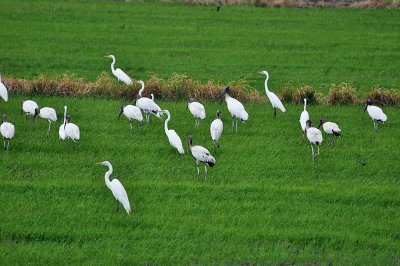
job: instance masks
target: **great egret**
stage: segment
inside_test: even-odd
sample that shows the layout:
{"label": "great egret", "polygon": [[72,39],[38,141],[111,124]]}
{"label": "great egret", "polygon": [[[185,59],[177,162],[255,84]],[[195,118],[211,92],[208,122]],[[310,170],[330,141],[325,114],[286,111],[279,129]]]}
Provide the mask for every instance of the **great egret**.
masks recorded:
{"label": "great egret", "polygon": [[[321,131],[318,129],[314,127],[311,127],[311,122],[312,121],[308,120],[306,122],[306,131],[307,137],[310,143],[312,151],[312,159],[314,160],[316,156],[317,155],[319,155],[320,150],[320,146],[323,140]],[[313,148],[313,144],[317,145],[318,149],[318,153],[316,154],[314,152]]]}
{"label": "great egret", "polygon": [[215,165],[216,161],[215,159],[210,153],[207,149],[201,146],[193,146],[192,143],[192,135],[188,136],[189,146],[190,149],[193,157],[195,158],[196,162],[198,177],[200,174],[199,163],[203,163],[205,166],[205,177],[207,177],[207,166],[208,164],[211,168]]}
{"label": "great egret", "polygon": [[70,149],[70,141],[71,139],[74,143],[74,152],[76,149],[76,142],[80,140],[80,131],[78,126],[73,123],[71,123],[71,119],[70,116],[67,115],[65,120],[64,127],[65,132],[66,136],[69,140],[68,143],[68,149]]}
{"label": "great egret", "polygon": [[21,104],[22,105],[21,110],[21,115],[23,111],[26,115],[26,119],[28,120],[28,116],[33,116],[33,120],[35,116],[39,114],[39,108],[35,101],[29,100],[26,101],[22,101]]}
{"label": "great egret", "polygon": [[205,107],[200,103],[198,102],[196,102],[191,99],[190,99],[187,105],[187,109],[189,109],[190,113],[194,116],[195,120],[195,128],[198,128],[199,126],[199,119],[204,120],[206,117]]}
{"label": "great egret", "polygon": [[130,134],[132,134],[132,120],[136,120],[140,122],[140,126],[139,137],[140,140],[141,130],[142,132],[143,117],[140,108],[136,106],[132,105],[122,105],[120,111],[120,115],[119,113],[118,119],[120,118],[121,114],[123,114],[128,118],[130,125]]}
{"label": "great egret", "polygon": [[118,201],[122,204],[128,215],[131,213],[131,209],[128,197],[126,191],[121,183],[118,179],[113,179],[111,182],[109,176],[113,173],[113,169],[111,163],[108,161],[104,161],[102,162],[98,162],[95,164],[108,166],[109,170],[106,172],[105,177],[105,182],[107,186],[111,191],[113,195],[116,200],[116,209],[118,213],[119,207]]}
{"label": "great egret", "polygon": [[329,135],[330,141],[329,139],[329,144],[335,144],[334,141],[334,137],[340,137],[341,135],[341,131],[339,127],[336,123],[330,122],[328,122],[321,118],[320,121],[320,125],[318,126],[318,130],[322,124],[324,132]]}
{"label": "great egret", "polygon": [[64,126],[66,120],[67,110],[67,106],[64,106],[64,119],[62,124],[60,125],[59,130],[59,139],[61,140],[65,140],[66,138],[66,136]]}
{"label": "great egret", "polygon": [[[308,99],[304,98],[304,109],[300,116],[300,120],[299,120],[303,133],[305,133],[306,128],[306,124],[307,120],[310,120],[309,114],[307,110],[306,109],[307,104],[307,100]],[[304,137],[304,134],[303,135]]]}
{"label": "great egret", "polygon": [[366,110],[372,119],[374,124],[374,130],[376,131],[378,128],[378,122],[384,124],[387,120],[387,115],[383,113],[382,109],[376,106],[374,106],[372,105],[372,101],[369,99],[368,99],[365,105],[364,113]]}
{"label": "great egret", "polygon": [[8,100],[8,93],[7,89],[3,83],[2,84],[1,77],[1,73],[0,75],[0,97],[3,98],[3,99],[6,103]]}
{"label": "great egret", "polygon": [[[15,128],[13,124],[8,122],[7,123],[7,118],[6,114],[3,114],[2,119],[2,123],[0,127],[0,132],[3,138],[4,144],[4,149],[10,150],[9,149],[9,145],[11,138],[12,140],[15,134]],[[7,141],[7,146],[6,144]]]}
{"label": "great egret", "polygon": [[168,139],[170,144],[173,148],[177,149],[180,154],[184,154],[184,151],[181,139],[180,138],[176,132],[175,130],[169,129],[168,128],[168,122],[170,121],[171,115],[170,117],[170,112],[167,110],[163,110],[163,112],[167,114],[167,118],[164,123],[165,131],[165,133]]}
{"label": "great egret", "polygon": [[127,85],[131,85],[133,83],[131,78],[123,71],[119,68],[115,69],[114,67],[115,63],[115,56],[113,55],[107,55],[109,56],[104,56],[112,59],[111,68],[112,72],[115,77],[117,77],[118,81],[122,81],[123,82]]}
{"label": "great egret", "polygon": [[282,112],[286,112],[286,110],[280,100],[273,92],[269,91],[268,86],[269,75],[267,71],[264,70],[259,73],[262,74],[266,75],[265,86],[266,93],[271,103],[274,110],[274,116],[276,119],[276,108],[280,109]]}
{"label": "great egret", "polygon": [[146,97],[142,97],[142,93],[144,90],[144,82],[140,79],[137,83],[141,84],[141,88],[137,96],[136,105],[138,107],[145,113],[147,123],[149,123],[150,119],[150,114],[154,114],[156,116],[160,118],[162,113],[162,109],[152,100],[151,99]]}
{"label": "great egret", "polygon": [[218,110],[217,109],[216,118],[212,123],[211,122],[210,129],[211,137],[213,141],[218,148],[220,147],[219,142],[223,129],[223,123],[220,117],[221,112]]}
{"label": "great egret", "polygon": [[56,112],[53,108],[48,107],[44,107],[39,110],[39,108],[38,107],[36,111],[35,109],[35,114],[33,118],[34,120],[37,115],[42,118],[47,120],[49,123],[48,131],[47,132],[46,136],[49,137],[51,125],[51,123],[57,121],[57,117]]}
{"label": "great egret", "polygon": [[218,98],[224,95],[225,95],[225,100],[227,104],[228,111],[229,111],[232,117],[232,131],[234,131],[235,119],[236,117],[236,131],[237,133],[238,119],[240,119],[243,124],[246,120],[247,121],[249,116],[244,107],[239,101],[234,98],[233,99],[230,95],[231,91],[230,87],[227,87],[218,97]]}

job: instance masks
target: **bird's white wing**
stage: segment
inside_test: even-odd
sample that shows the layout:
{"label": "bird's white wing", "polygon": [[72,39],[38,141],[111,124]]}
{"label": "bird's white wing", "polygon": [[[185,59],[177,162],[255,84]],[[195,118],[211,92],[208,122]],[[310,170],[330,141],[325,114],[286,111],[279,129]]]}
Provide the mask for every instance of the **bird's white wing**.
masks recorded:
{"label": "bird's white wing", "polygon": [[7,139],[11,139],[13,138],[15,133],[15,129],[14,125],[8,122],[3,122],[0,127],[0,131],[3,137]]}
{"label": "bird's white wing", "polygon": [[387,119],[387,117],[382,110],[382,109],[376,106],[368,106],[367,110],[371,118],[375,120],[385,122]]}
{"label": "bird's white wing", "polygon": [[267,95],[273,107],[276,108],[280,109],[282,112],[286,112],[286,110],[283,105],[279,98],[272,92],[268,92],[270,93],[267,93]]}
{"label": "bird's white wing", "polygon": [[144,111],[148,111],[158,117],[161,117],[161,109],[155,102],[150,99],[146,97],[142,97],[136,101],[136,106],[143,110]]}
{"label": "bird's white wing", "polygon": [[59,139],[64,140],[66,139],[66,136],[64,128],[64,124],[61,124],[59,128]]}
{"label": "bird's white wing", "polygon": [[304,131],[306,127],[306,121],[310,119],[309,117],[309,113],[307,111],[303,111],[301,114],[300,119],[299,121],[302,129]]}
{"label": "bird's white wing", "polygon": [[118,79],[122,81],[127,85],[131,85],[132,83],[132,81],[130,77],[123,71],[119,68],[117,68],[114,72],[114,74]]}
{"label": "bird's white wing", "polygon": [[66,136],[75,141],[79,141],[80,139],[80,131],[78,126],[72,123],[68,123],[65,128],[65,132]]}
{"label": "bird's white wing", "polygon": [[244,106],[237,100],[231,97],[226,97],[226,100],[229,112],[234,116],[238,117],[239,118],[243,121],[247,121],[248,119],[248,114],[245,110]]}
{"label": "bird's white wing", "polygon": [[341,131],[339,127],[336,123],[330,122],[325,122],[323,125],[324,131],[328,134],[332,134],[332,131],[337,133]]}
{"label": "bird's white wing", "polygon": [[3,99],[6,103],[8,100],[8,93],[7,89],[3,83],[1,81],[0,83],[0,97],[3,98]]}
{"label": "bird's white wing", "polygon": [[215,119],[212,123],[210,127],[210,131],[212,139],[213,140],[219,140],[220,137],[222,133],[223,129],[223,124],[221,120],[219,119]]}
{"label": "bird's white wing", "polygon": [[178,150],[180,154],[184,154],[184,150],[181,139],[175,131],[176,130],[168,130],[168,134],[167,136],[169,140],[170,145],[177,149]]}
{"label": "bird's white wing", "polygon": [[192,154],[194,158],[201,162],[206,163],[207,163],[212,167],[215,163],[216,162],[215,159],[210,153],[207,149],[201,146],[193,146],[191,149]]}
{"label": "bird's white wing", "polygon": [[309,141],[314,143],[318,142],[320,144],[322,143],[323,137],[322,139],[322,134],[320,130],[316,128],[310,128],[308,129],[307,130],[307,137]]}
{"label": "bird's white wing", "polygon": [[55,121],[57,121],[57,117],[55,109],[47,107],[45,107],[40,109],[40,116],[45,119],[48,119],[54,122]]}
{"label": "bird's white wing", "polygon": [[198,102],[193,102],[189,104],[189,109],[193,116],[194,116],[201,119],[205,119],[206,117],[205,107],[200,103]]}
{"label": "bird's white wing", "polygon": [[136,106],[131,105],[127,105],[124,109],[124,115],[129,119],[134,119],[138,121],[142,121],[143,119],[143,117],[140,108]]}
{"label": "bird's white wing", "polygon": [[110,182],[111,184],[111,190],[114,196],[124,207],[124,208],[129,215],[131,211],[131,209],[127,193],[120,181],[118,179],[114,179]]}

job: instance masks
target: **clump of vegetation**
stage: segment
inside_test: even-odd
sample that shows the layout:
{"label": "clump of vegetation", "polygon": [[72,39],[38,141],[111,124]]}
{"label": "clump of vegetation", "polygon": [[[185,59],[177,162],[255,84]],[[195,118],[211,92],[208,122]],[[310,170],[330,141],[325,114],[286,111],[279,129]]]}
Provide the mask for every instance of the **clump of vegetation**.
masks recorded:
{"label": "clump of vegetation", "polygon": [[295,88],[291,88],[287,86],[285,86],[281,93],[281,98],[283,102],[288,102],[296,104],[303,103],[304,98],[306,98],[309,104],[319,104],[324,103],[324,99],[322,94],[313,89],[311,86],[307,85],[302,85],[302,86]]}
{"label": "clump of vegetation", "polygon": [[354,104],[357,102],[356,91],[350,84],[344,83],[343,83],[336,85],[337,84],[332,84],[330,88],[327,100],[329,104],[336,104],[347,105]]}
{"label": "clump of vegetation", "polygon": [[381,105],[393,105],[400,104],[400,92],[398,91],[385,89],[385,88],[376,87],[370,92],[369,92],[367,97],[372,100],[374,104]]}

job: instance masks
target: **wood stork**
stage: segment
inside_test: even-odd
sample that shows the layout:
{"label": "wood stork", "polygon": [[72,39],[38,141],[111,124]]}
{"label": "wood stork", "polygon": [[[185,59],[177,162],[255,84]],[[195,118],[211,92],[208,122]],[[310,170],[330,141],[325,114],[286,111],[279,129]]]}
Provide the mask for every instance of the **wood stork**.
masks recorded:
{"label": "wood stork", "polygon": [[73,123],[71,123],[71,119],[70,116],[67,115],[65,120],[64,127],[65,134],[69,141],[68,142],[68,148],[70,151],[70,141],[71,139],[74,143],[74,152],[76,149],[76,142],[80,140],[80,131],[78,126]]}
{"label": "wood stork", "polygon": [[365,105],[364,113],[366,110],[372,119],[374,124],[374,130],[377,131],[378,127],[378,122],[384,124],[387,120],[387,116],[382,110],[382,109],[376,106],[372,105],[372,101],[369,99],[368,99]]}
{"label": "wood stork", "polygon": [[[304,109],[300,116],[299,123],[300,121],[301,128],[303,132],[304,133],[306,132],[306,124],[307,120],[310,120],[309,114],[307,110],[306,109],[307,104],[307,100],[308,99],[304,98]],[[303,135],[304,138],[304,134]]]}
{"label": "wood stork", "polygon": [[6,103],[8,100],[8,93],[7,89],[3,83],[2,84],[1,77],[1,73],[0,75],[0,96]]}
{"label": "wood stork", "polygon": [[217,109],[216,118],[212,123],[211,122],[210,129],[211,137],[215,145],[217,145],[218,149],[220,147],[219,142],[223,129],[223,123],[220,117],[221,112],[218,110]]}
{"label": "wood stork", "polygon": [[177,149],[180,154],[185,154],[183,147],[182,142],[175,130],[169,129],[168,128],[168,122],[170,121],[171,115],[170,117],[170,112],[167,110],[163,110],[163,112],[167,114],[167,118],[164,123],[165,131],[165,133],[168,138],[170,144],[173,148]]}
{"label": "wood stork", "polygon": [[[306,131],[307,137],[310,143],[312,151],[312,159],[314,160],[316,156],[317,155],[319,155],[320,150],[320,146],[322,142],[323,138],[322,139],[322,134],[320,130],[314,127],[311,127],[311,122],[312,121],[308,120],[306,122]],[[314,152],[313,148],[313,144],[317,145],[318,149],[318,153],[316,154]]]}
{"label": "wood stork", "polygon": [[67,106],[64,106],[64,116],[63,123],[60,125],[59,130],[59,140],[65,140],[66,138],[66,136],[64,126],[66,120],[67,112]]}
{"label": "wood stork", "polygon": [[107,55],[109,56],[104,56],[112,59],[111,68],[112,72],[115,77],[117,77],[118,81],[122,81],[123,82],[127,85],[131,85],[133,83],[131,78],[123,71],[119,68],[115,69],[114,67],[115,63],[115,56],[113,55]]}
{"label": "wood stork", "polygon": [[51,127],[51,123],[57,121],[57,116],[56,111],[52,108],[48,107],[44,107],[39,110],[39,108],[37,108],[38,110],[39,111],[35,110],[35,114],[33,118],[34,120],[37,115],[42,118],[47,120],[49,123],[48,131],[47,132],[46,136],[49,137]]}
{"label": "wood stork", "polygon": [[201,146],[193,146],[192,143],[192,135],[188,136],[189,145],[192,155],[196,161],[197,171],[199,177],[200,174],[199,163],[203,163],[205,166],[205,177],[207,177],[207,166],[208,164],[211,168],[215,165],[216,161],[215,159],[210,153],[207,149]]}
{"label": "wood stork", "polygon": [[27,122],[28,120],[28,116],[33,116],[33,120],[35,116],[38,115],[39,111],[39,108],[35,101],[30,100],[26,100],[21,102],[21,115],[23,111],[26,115]]}
{"label": "wood stork", "polygon": [[227,104],[228,111],[229,111],[232,117],[232,131],[234,131],[235,119],[236,117],[236,134],[237,132],[238,120],[240,119],[243,123],[247,121],[249,116],[244,107],[239,101],[234,98],[230,97],[231,90],[229,86],[218,96],[218,98],[224,95],[225,95],[225,100]]}
{"label": "wood stork", "polygon": [[147,123],[149,123],[150,119],[150,114],[152,114],[160,118],[161,118],[162,112],[161,108],[152,100],[151,99],[146,97],[142,97],[142,93],[144,90],[144,82],[140,79],[137,83],[141,84],[141,89],[139,90],[139,94],[137,95],[136,106],[140,108],[145,114]]}
{"label": "wood stork", "polygon": [[95,164],[108,166],[109,170],[106,172],[105,177],[105,182],[107,186],[111,191],[116,201],[116,210],[118,213],[119,207],[119,202],[122,204],[128,215],[130,215],[131,211],[131,209],[127,193],[120,181],[117,179],[113,179],[111,182],[109,176],[113,173],[113,169],[111,163],[108,161],[104,161],[102,162],[98,162]]}
{"label": "wood stork", "polygon": [[265,74],[266,76],[265,84],[265,88],[267,96],[269,99],[274,110],[274,116],[276,119],[276,110],[277,108],[283,112],[286,112],[286,110],[280,100],[273,92],[269,91],[268,86],[269,75],[267,71],[264,70],[259,73],[261,74]]}
{"label": "wood stork", "polygon": [[198,128],[199,126],[199,121],[200,119],[203,120],[207,117],[206,116],[205,108],[201,103],[193,101],[193,99],[190,99],[187,105],[187,109],[189,109],[190,113],[194,116],[195,120],[195,128]]}
{"label": "wood stork", "polygon": [[324,132],[329,135],[329,144],[335,145],[334,144],[334,137],[340,137],[341,135],[341,131],[339,127],[336,123],[330,122],[328,122],[321,118],[320,121],[320,125],[318,126],[318,130],[322,124]]}
{"label": "wood stork", "polygon": [[[15,134],[15,128],[13,124],[8,122],[7,123],[7,118],[6,114],[3,114],[2,119],[2,123],[0,127],[0,132],[3,138],[4,144],[4,149],[10,150],[9,149],[9,145],[11,138],[12,140]],[[7,141],[7,146],[6,144]]]}
{"label": "wood stork", "polygon": [[121,114],[123,114],[128,118],[130,125],[130,134],[132,134],[132,120],[136,120],[140,122],[139,141],[140,139],[142,129],[143,119],[143,117],[141,111],[142,110],[138,107],[133,105],[122,105],[120,111],[120,115],[119,113],[118,119],[120,118]]}

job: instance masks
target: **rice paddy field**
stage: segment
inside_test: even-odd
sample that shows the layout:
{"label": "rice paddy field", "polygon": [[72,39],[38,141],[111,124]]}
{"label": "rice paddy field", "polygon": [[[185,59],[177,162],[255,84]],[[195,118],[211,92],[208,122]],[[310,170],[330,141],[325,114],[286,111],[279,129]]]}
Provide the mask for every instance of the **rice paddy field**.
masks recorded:
{"label": "rice paddy field", "polygon": [[[389,120],[374,133],[372,121],[361,105],[346,106],[309,105],[308,110],[316,127],[320,117],[339,123],[343,133],[334,146],[329,145],[325,134],[320,155],[312,162],[310,145],[302,135],[298,121],[304,106],[285,104],[287,112],[274,119],[270,104],[244,103],[251,119],[239,127],[237,135],[232,133],[230,117],[225,102],[204,102],[208,117],[194,130],[194,119],[186,109],[186,102],[157,101],[162,108],[170,110],[172,117],[168,127],[176,130],[187,148],[187,136],[192,134],[194,143],[208,148],[217,161],[207,178],[197,176],[194,158],[189,155],[182,156],[170,147],[164,132],[163,121],[153,116],[149,125],[144,126],[139,144],[139,124],[134,122],[133,136],[129,135],[129,123],[125,118],[117,119],[121,105],[130,103],[124,99],[49,97],[38,95],[17,96],[10,93],[8,103],[0,102],[0,109],[16,127],[16,134],[9,151],[0,150],[0,265],[32,264],[203,265],[218,264],[239,265],[292,264],[400,265],[400,179],[399,151],[400,120],[398,106],[384,107]],[[399,10],[283,9],[244,7],[223,7],[217,14],[215,7],[187,6],[178,4],[62,1],[0,1],[0,73],[7,76],[30,79],[40,75],[74,74],[92,81],[103,71],[109,71],[110,61],[102,56],[112,53],[117,57],[117,65],[135,78],[145,79],[154,73],[168,76],[174,73],[184,73],[203,82],[210,80],[226,84],[244,78],[262,93],[264,78],[256,72],[266,68],[271,74],[270,87],[279,90],[287,83],[308,84],[326,93],[326,84],[345,82],[353,83],[362,94],[374,86],[398,89],[400,58]],[[118,178],[126,189],[133,210],[129,217],[122,209],[116,213],[114,198],[103,181],[107,167],[94,164],[108,159],[114,166],[113,178]],[[50,138],[46,139],[47,121],[39,118],[36,123],[28,123],[20,112],[21,100],[34,99],[41,107],[50,106],[57,110],[59,119],[52,127]],[[62,124],[63,105],[82,132],[76,151],[69,151],[67,142],[58,140],[58,127]],[[210,137],[209,126],[219,108],[225,128],[218,148],[214,147]]]}

